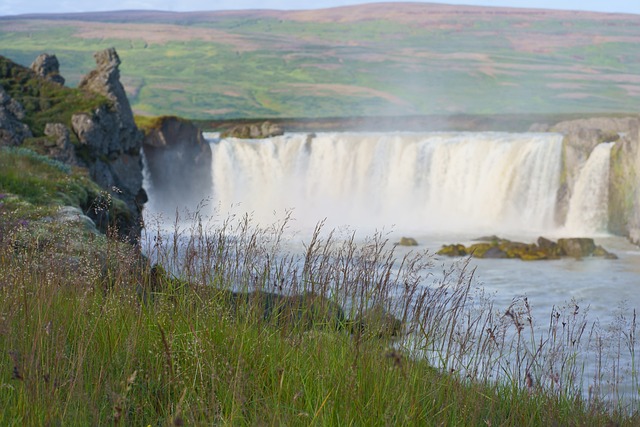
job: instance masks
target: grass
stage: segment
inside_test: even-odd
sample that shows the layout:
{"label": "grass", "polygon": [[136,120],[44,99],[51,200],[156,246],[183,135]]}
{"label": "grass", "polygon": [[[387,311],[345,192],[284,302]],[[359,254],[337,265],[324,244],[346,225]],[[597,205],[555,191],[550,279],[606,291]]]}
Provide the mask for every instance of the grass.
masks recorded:
{"label": "grass", "polygon": [[50,219],[63,206],[71,206],[77,208],[96,221],[100,218],[99,227],[105,232],[111,221],[116,222],[130,214],[127,207],[123,201],[109,194],[90,179],[85,169],[70,166],[22,147],[1,147],[0,152],[0,205],[1,221],[15,224],[26,221],[30,222],[34,221],[38,224],[36,234],[41,233],[50,234],[55,230],[48,230]]}
{"label": "grass", "polygon": [[[638,110],[638,91],[635,77],[640,71],[633,40],[639,36],[634,16],[610,18],[582,15],[555,17],[459,14],[442,16],[426,26],[414,21],[406,23],[389,18],[364,19],[351,22],[304,22],[282,17],[219,16],[208,21],[178,16],[169,18],[163,34],[158,34],[154,19],[126,23],[104,19],[100,38],[81,38],[80,33],[86,21],[17,21],[5,17],[9,30],[0,30],[0,52],[28,65],[42,51],[56,53],[69,86],[77,85],[80,78],[94,68],[89,53],[115,45],[123,62],[121,69],[134,110],[141,114],[182,116],[194,119],[266,117],[312,117],[453,114],[612,113]],[[197,36],[203,31],[217,31],[216,36],[208,39]],[[326,91],[326,85],[343,85],[341,90]],[[388,95],[372,94],[358,88],[381,91]],[[580,89],[565,87],[581,81]],[[176,37],[164,37],[169,32]]]}
{"label": "grass", "polygon": [[[254,226],[249,217],[205,220],[195,215],[188,222],[176,221],[173,232],[145,236],[142,248],[152,262],[164,265],[165,273],[140,259],[131,246],[106,242],[101,256],[87,249],[70,258],[55,244],[15,245],[26,228],[7,227],[10,221],[0,222],[0,350],[0,424],[5,425],[343,425],[635,425],[638,421],[633,409],[594,390],[588,398],[580,391],[576,359],[586,338],[584,323],[574,310],[553,312],[548,336],[539,336],[527,314],[527,301],[515,302],[506,314],[495,314],[488,300],[472,291],[473,273],[463,264],[455,265],[436,280],[434,260],[428,253],[412,253],[399,260],[383,235],[375,235],[360,244],[351,236],[325,231],[320,224],[300,255],[284,251],[288,218],[265,228]],[[230,291],[277,293],[288,299],[300,294],[316,296],[321,304],[339,303],[349,320],[336,329],[323,321],[329,312],[298,313],[288,317],[273,307],[264,306],[259,298],[229,301]],[[384,332],[388,317],[371,315],[387,311],[404,320],[406,336],[393,338]],[[76,238],[60,229],[61,240]],[[89,249],[91,241],[77,243]]]}
{"label": "grass", "polygon": [[[90,112],[102,105],[110,103],[104,96],[84,91],[63,87],[43,79],[37,79],[33,72],[4,57],[0,57],[0,84],[7,90],[8,94],[22,105],[25,111],[25,117],[24,121],[29,127],[35,137],[40,137],[44,135],[44,130],[47,123],[62,123],[71,129],[71,117],[75,114],[81,112]],[[71,136],[72,141],[78,142],[72,131]]]}

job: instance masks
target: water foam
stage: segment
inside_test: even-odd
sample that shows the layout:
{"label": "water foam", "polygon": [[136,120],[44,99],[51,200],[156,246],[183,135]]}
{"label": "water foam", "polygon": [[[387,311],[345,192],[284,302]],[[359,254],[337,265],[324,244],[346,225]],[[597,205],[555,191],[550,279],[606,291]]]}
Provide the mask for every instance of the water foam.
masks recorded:
{"label": "water foam", "polygon": [[575,185],[569,206],[565,227],[567,233],[574,235],[587,235],[595,233],[606,234],[608,223],[608,209],[610,162],[610,154],[614,143],[602,143],[595,147],[581,171]]}
{"label": "water foam", "polygon": [[214,200],[218,200],[223,208],[239,204],[243,211],[252,212],[258,221],[273,222],[273,213],[294,209],[294,216],[303,226],[312,225],[325,217],[332,226],[348,225],[360,228],[378,228],[394,225],[413,230],[430,231],[468,230],[478,232],[528,230],[534,232],[555,228],[553,221],[561,168],[562,137],[556,134],[466,133],[320,133],[310,141],[306,134],[294,134],[262,140],[223,139],[212,143]]}

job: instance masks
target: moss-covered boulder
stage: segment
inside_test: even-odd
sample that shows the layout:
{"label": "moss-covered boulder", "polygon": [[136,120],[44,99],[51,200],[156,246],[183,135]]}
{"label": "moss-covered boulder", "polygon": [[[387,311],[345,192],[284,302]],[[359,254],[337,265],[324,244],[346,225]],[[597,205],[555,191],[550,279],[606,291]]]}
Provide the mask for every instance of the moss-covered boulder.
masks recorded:
{"label": "moss-covered boulder", "polygon": [[596,256],[608,259],[618,259],[615,254],[610,253],[600,246],[596,246],[592,238],[568,238],[560,239],[557,243],[543,237],[538,238],[537,243],[525,243],[512,241],[495,237],[489,242],[474,243],[468,247],[460,244],[446,245],[437,253],[440,255],[457,257],[469,255],[476,258],[492,259],[520,259],[525,261],[552,260],[565,256],[579,259],[590,256]]}
{"label": "moss-covered boulder", "polygon": [[444,245],[436,254],[453,257],[458,257],[470,255],[467,249],[464,245],[460,244],[452,244],[450,245]]}
{"label": "moss-covered boulder", "polygon": [[473,244],[465,249],[468,253],[475,257],[484,258],[487,252],[493,248],[495,248],[498,246],[494,243],[486,243],[479,243]]}
{"label": "moss-covered boulder", "polygon": [[604,257],[602,258],[613,260],[618,259],[618,256],[608,251],[601,246],[597,245],[594,250],[592,254],[592,256],[597,257]]}
{"label": "moss-covered boulder", "polygon": [[593,254],[596,247],[594,240],[591,238],[562,238],[558,240],[558,244],[561,255],[576,258],[582,258],[590,256]]}
{"label": "moss-covered boulder", "polygon": [[401,237],[401,238],[397,243],[397,245],[402,246],[418,246],[418,243],[416,239],[411,237]]}

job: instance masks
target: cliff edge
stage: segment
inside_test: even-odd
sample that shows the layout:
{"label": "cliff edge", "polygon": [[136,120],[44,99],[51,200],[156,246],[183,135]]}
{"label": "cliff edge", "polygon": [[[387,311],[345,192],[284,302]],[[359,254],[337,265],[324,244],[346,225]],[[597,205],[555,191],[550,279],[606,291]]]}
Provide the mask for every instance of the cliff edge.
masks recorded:
{"label": "cliff edge", "polygon": [[59,73],[57,60],[54,55],[40,55],[30,69],[19,65],[4,57],[0,57],[0,146],[25,148],[70,166],[79,167],[87,171],[90,178],[102,188],[101,194],[90,194],[76,206],[93,220],[102,232],[106,232],[108,228],[115,229],[120,236],[133,243],[137,243],[142,227],[142,207],[147,200],[143,186],[141,147],[144,134],[135,125],[131,108],[120,80],[119,70],[120,60],[115,49],[111,48],[95,53],[97,67],[83,79],[78,89],[63,87],[64,79]]}
{"label": "cliff edge", "polygon": [[175,215],[177,209],[185,208],[195,211],[204,202],[203,197],[212,193],[212,176],[211,171],[212,151],[201,130],[190,121],[172,116],[167,116],[154,119],[142,127],[145,133],[143,149],[146,158],[151,187],[156,200],[153,201],[155,210],[170,216]]}

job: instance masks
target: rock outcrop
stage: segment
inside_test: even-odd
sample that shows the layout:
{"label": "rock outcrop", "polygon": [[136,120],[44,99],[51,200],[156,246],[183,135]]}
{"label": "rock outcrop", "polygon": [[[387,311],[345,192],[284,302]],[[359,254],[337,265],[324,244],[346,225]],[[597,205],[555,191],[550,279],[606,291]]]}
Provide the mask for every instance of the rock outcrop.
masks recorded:
{"label": "rock outcrop", "polygon": [[48,123],[45,127],[44,133],[48,138],[44,145],[45,148],[49,157],[70,165],[78,165],[78,161],[76,156],[75,149],[70,139],[70,132],[68,127],[61,123]]}
{"label": "rock outcrop", "polygon": [[636,120],[629,131],[614,146],[611,153],[611,166],[609,188],[609,231],[619,235],[627,236],[635,245],[640,245],[640,120]]}
{"label": "rock outcrop", "polygon": [[283,135],[284,131],[280,125],[266,121],[261,123],[244,124],[235,126],[227,130],[221,134],[221,138],[227,138],[229,137],[243,139],[263,139]]}
{"label": "rock outcrop", "polygon": [[590,118],[561,122],[551,127],[549,131],[564,134],[563,157],[563,172],[561,186],[557,196],[556,222],[561,224],[565,222],[568,211],[571,196],[580,171],[587,161],[594,148],[599,144],[605,142],[615,142],[620,140],[622,135],[627,134],[636,119],[632,118]]}
{"label": "rock outcrop", "polygon": [[25,118],[25,113],[21,104],[9,96],[2,86],[0,86],[0,146],[14,146],[21,145],[25,138],[30,138],[32,134],[28,126],[21,121]]}
{"label": "rock outcrop", "polygon": [[401,238],[396,244],[400,246],[418,246],[418,243],[415,238],[409,237],[401,237]]}
{"label": "rock outcrop", "polygon": [[60,75],[59,68],[59,63],[56,56],[43,53],[37,57],[30,67],[37,75],[60,85],[64,85],[65,79]]}
{"label": "rock outcrop", "polygon": [[487,241],[483,241],[467,246],[460,244],[445,245],[438,251],[439,255],[454,257],[467,256],[486,259],[520,259],[525,261],[546,260],[553,260],[565,257],[580,259],[588,257],[601,257],[607,259],[617,259],[616,255],[609,252],[601,246],[596,245],[592,238],[560,238],[557,243],[543,237],[539,237],[536,243],[528,243],[516,242],[495,237]]}
{"label": "rock outcrop", "polygon": [[610,118],[604,117],[561,122],[548,128],[538,130],[557,132],[564,134],[563,168],[562,181],[557,197],[556,223],[564,224],[568,212],[569,202],[579,173],[595,147],[602,142],[613,142],[614,146],[611,152],[611,168],[609,186],[609,216],[608,231],[628,238],[635,244],[640,244],[640,118],[636,117]]}
{"label": "rock outcrop", "polygon": [[181,210],[185,208],[193,211],[203,200],[203,195],[210,194],[212,185],[211,166],[212,153],[209,144],[204,137],[201,130],[189,121],[175,117],[162,117],[146,128],[143,147],[152,187],[158,203],[158,209],[170,215],[175,214],[176,209]]}
{"label": "rock outcrop", "polygon": [[[115,219],[119,234],[133,242],[139,237],[142,226],[142,206],[147,200],[147,195],[143,188],[142,163],[141,151],[143,135],[134,122],[133,114],[120,79],[119,70],[120,60],[115,50],[111,48],[95,53],[97,67],[81,80],[80,88],[101,94],[111,101],[112,105],[103,105],[91,113],[80,113],[72,117],[72,128],[79,141],[81,150],[85,155],[81,157],[89,169],[91,178],[112,196],[118,197],[126,203],[130,216]],[[94,217],[99,222],[103,221],[113,222],[112,218]],[[99,227],[104,228],[105,224],[98,223]]]}

